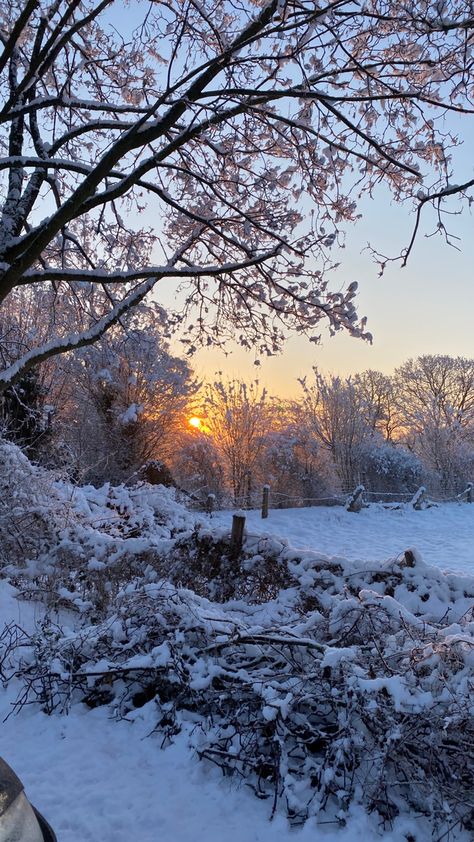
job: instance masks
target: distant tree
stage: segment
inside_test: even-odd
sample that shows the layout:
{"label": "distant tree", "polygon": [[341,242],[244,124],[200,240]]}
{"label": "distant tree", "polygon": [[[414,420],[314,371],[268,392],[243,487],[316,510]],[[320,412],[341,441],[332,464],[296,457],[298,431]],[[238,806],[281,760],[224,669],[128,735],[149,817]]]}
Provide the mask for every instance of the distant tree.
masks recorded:
{"label": "distant tree", "polygon": [[404,438],[413,451],[419,455],[427,468],[436,474],[443,492],[451,491],[469,480],[474,461],[474,360],[460,357],[455,358],[445,355],[426,355],[408,361],[396,370],[397,390],[404,421]]}
{"label": "distant tree", "polygon": [[375,370],[368,370],[353,376],[353,386],[359,394],[361,413],[370,428],[381,435],[385,441],[392,441],[396,439],[401,423],[400,410],[396,395],[395,383],[393,378]]}
{"label": "distant tree", "polygon": [[[187,282],[183,306],[170,315],[170,325],[186,324],[189,350],[199,341],[224,342],[231,331],[242,344],[273,354],[289,327],[316,339],[322,319],[357,336],[364,335],[365,323],[356,321],[354,282],[343,292],[331,292],[325,272],[344,223],[357,218],[356,197],[384,181],[397,199],[411,198],[419,212],[430,202],[441,212],[443,199],[471,188],[473,180],[462,183],[451,174],[450,148],[455,142],[444,123],[447,111],[471,113],[471,70],[472,8],[463,0],[433,4],[378,0],[358,5],[349,0],[316,3],[305,0],[208,0],[126,5],[113,0],[3,0],[0,9],[0,306],[19,289],[50,293],[46,326],[0,373],[1,390],[21,380],[29,369],[53,356],[94,343],[156,287],[160,290],[170,279]],[[77,323],[63,316],[73,303],[80,317]],[[138,212],[150,211],[148,227]]]}
{"label": "distant tree", "polygon": [[315,438],[329,453],[332,458],[340,485],[345,491],[361,481],[361,459],[362,445],[366,445],[373,437],[374,431],[364,418],[362,397],[352,378],[343,379],[333,375],[323,376],[315,366],[314,371],[314,379],[309,382],[305,378],[300,381],[303,389],[302,410]]}
{"label": "distant tree", "polygon": [[327,456],[326,451],[315,437],[311,425],[303,414],[300,401],[275,398],[272,402],[271,419],[265,439],[261,460],[261,472],[263,480],[270,485],[272,493],[272,505],[288,505],[288,499],[304,498],[308,501],[328,493],[334,488],[334,472],[331,461]]}
{"label": "distant tree", "polygon": [[170,462],[174,476],[180,488],[184,489],[203,504],[207,501],[208,494],[213,494],[217,505],[230,501],[230,495],[226,480],[226,473],[222,455],[217,445],[208,433],[191,428],[186,435],[182,436],[179,446],[170,457]]}
{"label": "distant tree", "polygon": [[310,427],[305,423],[298,405],[294,407],[296,418],[286,418],[286,424],[281,422],[271,429],[266,437],[261,469],[262,476],[272,489],[272,505],[277,506],[293,505],[300,499],[310,506],[312,500],[329,494],[335,483],[331,464],[324,449],[316,439]]}
{"label": "distant tree", "polygon": [[203,405],[207,433],[211,436],[224,465],[227,483],[232,492],[233,502],[237,505],[244,505],[250,502],[253,486],[256,481],[261,482],[259,470],[271,419],[271,403],[266,391],[261,389],[257,381],[248,384],[240,380],[217,380],[207,385]]}
{"label": "distant tree", "polygon": [[170,354],[167,344],[162,341],[159,323],[154,325],[154,309],[127,319],[126,331],[112,330],[93,347],[78,352],[68,363],[70,387],[68,399],[61,390],[62,405],[58,406],[59,436],[66,444],[73,462],[85,478],[118,482],[128,479],[150,459],[169,461],[178,446],[185,421],[187,404],[197,388],[188,363]]}

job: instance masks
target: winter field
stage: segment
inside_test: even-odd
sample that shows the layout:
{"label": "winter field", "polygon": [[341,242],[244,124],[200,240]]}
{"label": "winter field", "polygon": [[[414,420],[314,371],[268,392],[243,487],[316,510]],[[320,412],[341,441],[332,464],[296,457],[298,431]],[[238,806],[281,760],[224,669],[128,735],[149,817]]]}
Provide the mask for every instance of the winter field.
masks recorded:
{"label": "winter field", "polygon": [[[227,732],[216,721],[201,735],[199,707],[216,678],[227,680],[232,663],[240,663],[240,680],[251,689],[248,677],[262,654],[268,669],[265,687],[253,683],[253,693],[263,698],[258,729],[289,720],[298,673],[277,685],[277,665],[281,652],[305,680],[311,664],[340,676],[359,693],[372,717],[386,716],[383,742],[397,744],[400,728],[390,717],[405,721],[407,711],[434,721],[440,706],[446,705],[445,730],[472,717],[472,607],[474,603],[474,504],[449,504],[419,512],[371,507],[355,515],[338,508],[272,510],[266,522],[255,512],[248,513],[245,570],[248,596],[220,603],[161,582],[149,564],[150,550],[175,559],[166,574],[175,582],[185,547],[194,541],[196,520],[201,520],[200,533],[208,541],[223,541],[233,513],[220,511],[211,517],[188,513],[165,489],[74,489],[58,484],[46,493],[67,511],[60,535],[61,555],[46,554],[31,564],[25,578],[11,567],[0,587],[1,618],[30,635],[45,616],[44,603],[34,598],[38,580],[55,582],[58,601],[33,657],[31,638],[24,642],[19,662],[2,640],[2,754],[22,778],[29,798],[47,817],[61,842],[169,842],[305,842],[316,838],[330,842],[351,842],[356,839],[419,842],[473,839],[469,823],[462,829],[456,808],[446,802],[435,825],[424,815],[426,803],[437,796],[413,767],[413,781],[407,781],[419,806],[405,809],[396,792],[367,814],[359,784],[346,804],[342,782],[331,788],[333,779],[341,782],[339,755],[322,769],[321,792],[331,793],[326,811],[310,810],[305,824],[288,821],[284,798],[275,800],[269,773],[247,779],[237,774],[240,760]],[[111,611],[98,618],[80,590],[64,583],[74,579],[68,560],[79,547],[95,593],[112,579],[111,567],[147,553],[147,565],[133,584],[118,589]],[[184,664],[188,664],[194,707],[187,703],[174,721],[169,707],[152,698],[135,706],[123,702],[130,697],[129,686],[117,679],[119,665],[124,677],[154,668],[173,687]],[[365,660],[364,645],[338,633],[346,607],[353,608],[362,605],[373,625],[385,611],[380,631],[384,649]],[[286,586],[265,602],[252,600],[252,588],[265,587],[255,570],[271,560]],[[305,774],[297,779],[288,766],[281,782],[295,813],[310,800]],[[236,774],[223,775],[211,752],[225,744]],[[457,746],[455,778],[472,764],[472,744]],[[33,488],[38,475],[24,460],[16,486]],[[326,611],[333,625],[322,647],[314,636]],[[31,669],[47,667],[41,674],[41,697],[51,703],[52,715],[42,713],[37,681]],[[415,640],[410,659],[397,665],[399,641]],[[73,650],[87,681],[76,685],[68,658]],[[101,694],[113,686],[115,691],[100,700],[94,676],[102,672]],[[146,623],[155,609],[166,634]],[[239,643],[226,660],[221,653],[237,634]],[[293,654],[290,637],[304,649],[305,662]],[[81,702],[85,685],[96,700],[95,706]],[[216,594],[228,585],[222,572],[215,579]],[[415,548],[414,559],[404,568],[404,550]],[[156,727],[164,710],[173,727]],[[300,760],[316,769],[314,756],[308,751]],[[159,643],[150,650],[144,638],[154,634]],[[38,512],[49,505],[38,489]],[[332,696],[345,692],[335,677]],[[198,595],[203,586],[196,566],[195,582]],[[303,613],[299,600],[303,590],[308,606]],[[364,786],[376,773],[366,768]],[[211,645],[195,643],[200,633]],[[200,654],[189,659],[191,643]],[[438,568],[460,572],[442,576]],[[378,655],[389,672],[379,670]],[[18,587],[30,598],[19,598]],[[199,763],[197,752],[208,758]]]}
{"label": "winter field", "polygon": [[[404,507],[400,509],[387,509],[380,505],[372,505],[356,514],[347,512],[343,507],[321,507],[294,509],[270,509],[268,519],[262,520],[259,510],[246,513],[246,525],[251,531],[266,532],[286,538],[292,546],[316,550],[331,556],[341,556],[351,560],[382,561],[396,557],[410,547],[417,549],[426,563],[448,570],[474,573],[474,504],[458,503],[448,503],[419,511]],[[212,517],[217,523],[230,525],[232,512],[217,512]]]}

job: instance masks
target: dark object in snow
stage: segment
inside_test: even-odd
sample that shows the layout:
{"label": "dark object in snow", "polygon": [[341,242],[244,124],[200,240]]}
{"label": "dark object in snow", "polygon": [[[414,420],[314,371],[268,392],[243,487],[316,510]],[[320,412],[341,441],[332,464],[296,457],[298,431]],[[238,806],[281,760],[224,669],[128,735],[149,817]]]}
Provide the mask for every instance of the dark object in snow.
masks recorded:
{"label": "dark object in snow", "polygon": [[403,565],[403,566],[412,568],[415,567],[416,560],[414,552],[410,549],[407,549],[404,554],[404,557],[402,561]]}
{"label": "dark object in snow", "polygon": [[18,842],[57,842],[55,834],[45,819],[27,800],[23,789],[23,785],[18,777],[4,760],[0,758],[0,842],[7,842],[14,839]]}
{"label": "dark object in snow", "polygon": [[231,548],[232,552],[236,557],[242,550],[246,517],[241,514],[234,514],[232,522],[231,539]]}

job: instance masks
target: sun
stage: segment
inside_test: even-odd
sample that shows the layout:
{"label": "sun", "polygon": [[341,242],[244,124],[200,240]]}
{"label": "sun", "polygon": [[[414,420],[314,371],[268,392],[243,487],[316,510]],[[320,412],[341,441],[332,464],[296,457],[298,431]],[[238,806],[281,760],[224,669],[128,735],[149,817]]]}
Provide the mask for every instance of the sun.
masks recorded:
{"label": "sun", "polygon": [[198,430],[202,429],[203,425],[203,424],[202,420],[198,417],[194,416],[188,419],[188,421],[189,425],[194,428]]}

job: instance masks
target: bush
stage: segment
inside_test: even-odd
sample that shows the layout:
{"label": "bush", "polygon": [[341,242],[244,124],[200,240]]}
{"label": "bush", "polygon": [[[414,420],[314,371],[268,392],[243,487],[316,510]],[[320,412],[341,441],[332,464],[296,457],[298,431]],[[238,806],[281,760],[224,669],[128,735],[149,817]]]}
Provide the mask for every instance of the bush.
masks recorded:
{"label": "bush", "polygon": [[[156,711],[156,727],[166,741],[182,727],[182,717],[194,721],[194,745],[198,756],[245,780],[261,798],[270,798],[272,814],[281,802],[292,822],[299,823],[316,814],[343,823],[351,802],[360,800],[369,811],[377,811],[387,827],[398,813],[409,810],[428,816],[437,834],[474,826],[471,794],[474,769],[474,726],[469,711],[469,682],[473,632],[467,608],[473,606],[474,582],[430,568],[410,553],[375,570],[373,565],[328,560],[306,552],[303,556],[269,540],[266,553],[262,538],[252,538],[245,549],[248,556],[259,547],[260,563],[279,564],[286,572],[289,585],[274,599],[258,604],[232,599],[222,605],[161,580],[152,568],[117,592],[114,611],[103,621],[63,635],[54,625],[25,640],[33,654],[16,670],[23,683],[16,707],[29,702],[39,703],[46,712],[65,711],[76,701],[92,706],[107,704],[121,717],[151,701]],[[245,564],[234,569],[234,596],[242,590],[246,576]],[[204,536],[186,541],[187,552],[193,540],[198,551],[204,549]],[[10,628],[2,663],[13,633]]]}
{"label": "bush", "polygon": [[423,475],[423,466],[416,456],[402,446],[395,446],[388,443],[379,443],[365,447],[361,452],[360,462],[363,467],[362,477],[365,487],[370,491],[386,493],[412,493],[421,484]]}
{"label": "bush", "polygon": [[16,445],[0,440],[0,558],[3,565],[19,565],[23,567],[51,550],[55,546],[57,531],[66,522],[67,508],[65,501],[60,499],[56,492],[54,474],[32,465],[28,459]]}

